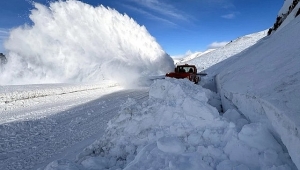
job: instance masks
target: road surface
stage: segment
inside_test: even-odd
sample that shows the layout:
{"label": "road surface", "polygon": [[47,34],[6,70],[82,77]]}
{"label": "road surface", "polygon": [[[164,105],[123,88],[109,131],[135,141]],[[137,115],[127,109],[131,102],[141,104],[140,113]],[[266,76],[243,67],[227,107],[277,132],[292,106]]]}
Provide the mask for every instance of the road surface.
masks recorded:
{"label": "road surface", "polygon": [[107,122],[117,114],[121,104],[129,98],[133,98],[142,101],[148,99],[148,88],[125,90],[118,87],[110,87],[106,89],[97,89],[50,96],[27,99],[0,105],[2,108],[0,111],[0,169],[37,169],[45,166],[53,160],[66,158],[75,160],[77,154],[97,139],[101,138],[107,126]]}

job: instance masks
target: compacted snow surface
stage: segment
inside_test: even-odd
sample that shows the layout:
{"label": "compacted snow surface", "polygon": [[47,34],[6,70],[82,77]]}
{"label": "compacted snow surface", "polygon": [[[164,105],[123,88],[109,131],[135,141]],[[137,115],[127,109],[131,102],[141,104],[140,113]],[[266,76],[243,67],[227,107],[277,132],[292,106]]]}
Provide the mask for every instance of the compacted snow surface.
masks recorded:
{"label": "compacted snow surface", "polygon": [[76,161],[72,161],[64,159],[55,161],[46,166],[45,170],[66,169],[124,169],[128,170],[153,169],[195,170],[202,169],[216,169],[220,170],[224,169],[295,169],[295,168],[287,152],[266,129],[263,124],[257,123],[250,123],[235,110],[229,110],[222,116],[220,116],[218,110],[207,103],[215,103],[220,102],[217,94],[194,84],[187,80],[168,79],[164,80],[156,80],[150,88],[149,95],[149,99],[141,103],[134,99],[128,99],[121,107],[117,116],[109,121],[107,130],[103,137],[95,142],[78,155]]}

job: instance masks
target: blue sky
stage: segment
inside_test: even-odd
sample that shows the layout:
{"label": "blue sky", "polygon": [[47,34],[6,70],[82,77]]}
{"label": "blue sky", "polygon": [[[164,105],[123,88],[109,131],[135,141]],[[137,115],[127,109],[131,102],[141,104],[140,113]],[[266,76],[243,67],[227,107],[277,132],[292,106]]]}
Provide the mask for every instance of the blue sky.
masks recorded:
{"label": "blue sky", "polygon": [[[265,1],[261,0],[80,0],[83,2],[96,6],[101,4],[115,9],[121,13],[125,13],[134,19],[138,23],[145,26],[150,33],[169,55],[180,55],[185,54],[189,50],[193,52],[198,51],[203,51],[210,47],[213,43],[217,45],[222,42],[227,42],[244,35],[264,30],[272,26],[280,9],[283,4],[284,0],[269,0]],[[0,13],[0,43],[7,35],[8,30],[26,23],[31,24],[28,16],[32,7],[32,1],[26,0],[9,0],[5,1],[1,0],[0,4],[1,8]],[[35,0],[38,2],[47,5],[49,0]],[[4,51],[2,45],[0,45],[0,52]]]}

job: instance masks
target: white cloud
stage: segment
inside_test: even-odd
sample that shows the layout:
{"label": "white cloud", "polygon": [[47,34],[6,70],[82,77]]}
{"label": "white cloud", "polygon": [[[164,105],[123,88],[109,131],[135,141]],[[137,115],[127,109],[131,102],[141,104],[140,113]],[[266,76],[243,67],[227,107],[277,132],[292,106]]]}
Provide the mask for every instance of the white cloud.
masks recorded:
{"label": "white cloud", "polygon": [[138,8],[131,6],[123,4],[123,6],[129,9],[140,13],[147,16],[151,19],[163,22],[172,26],[175,26],[178,25],[173,22],[168,20],[161,17],[156,16],[140,8]]}
{"label": "white cloud", "polygon": [[169,4],[164,3],[157,0],[130,0],[139,4],[140,5],[145,7],[151,10],[158,12],[158,13],[172,18],[188,21],[189,19],[189,17],[178,10],[173,6]]}
{"label": "white cloud", "polygon": [[236,14],[234,13],[230,13],[232,14],[227,14],[222,16],[222,18],[228,19],[232,19],[236,17]]}
{"label": "white cloud", "polygon": [[222,41],[224,42],[215,42],[211,43],[208,47],[208,49],[216,49],[224,46],[230,42]]}
{"label": "white cloud", "polygon": [[236,11],[234,12],[232,12],[225,15],[223,15],[220,17],[227,19],[233,19],[237,17],[238,14],[239,16],[240,12]]}

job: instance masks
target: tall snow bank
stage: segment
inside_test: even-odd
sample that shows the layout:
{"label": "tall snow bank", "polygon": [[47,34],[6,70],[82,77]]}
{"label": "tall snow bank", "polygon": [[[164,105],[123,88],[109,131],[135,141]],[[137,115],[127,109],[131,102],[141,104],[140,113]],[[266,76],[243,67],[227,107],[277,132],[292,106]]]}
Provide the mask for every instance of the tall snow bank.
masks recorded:
{"label": "tall snow bank", "polygon": [[21,84],[44,83],[53,83],[94,82],[100,82],[109,79],[114,80],[120,83],[127,84],[132,82],[136,83],[136,79],[143,76],[152,75],[163,74],[173,69],[174,65],[172,59],[162,49],[153,37],[148,32],[144,26],[140,26],[131,18],[126,15],[122,15],[115,10],[101,6],[94,7],[76,0],[50,2],[50,8],[34,2],[34,8],[31,12],[30,18],[34,24],[30,26],[27,25],[13,29],[10,33],[9,37],[4,46],[9,52],[7,56],[8,62],[2,70],[0,74],[0,80],[1,84]]}
{"label": "tall snow bank", "polygon": [[[218,95],[210,91],[194,84],[187,80],[168,79],[164,80],[157,80],[151,87],[149,93],[149,99],[142,103],[132,99],[128,99],[121,108],[118,115],[108,123],[108,127],[106,133],[103,137],[87,148],[79,155],[76,163],[68,160],[58,160],[51,163],[45,169],[50,170],[67,169],[71,170],[86,169],[102,169],[115,170],[119,169],[130,170],[152,169],[195,170],[203,169],[207,170],[246,169],[295,169],[290,159],[270,133],[261,123],[249,124],[246,120],[241,117],[235,116],[230,121],[220,116],[216,109],[206,102]],[[244,125],[241,129],[237,129],[236,125],[240,125],[243,121]]]}
{"label": "tall snow bank", "polygon": [[300,74],[300,37],[299,33],[300,27],[300,18],[298,17],[292,21],[280,30],[256,44],[243,53],[235,56],[235,60],[231,60],[212,67],[211,70],[215,68],[224,68],[217,77],[218,86],[221,96],[224,109],[232,108],[238,108],[247,118],[253,122],[262,122],[268,125],[275,135],[281,139],[283,143],[287,148],[289,153],[299,170],[300,168],[300,137],[299,133],[300,125]]}

